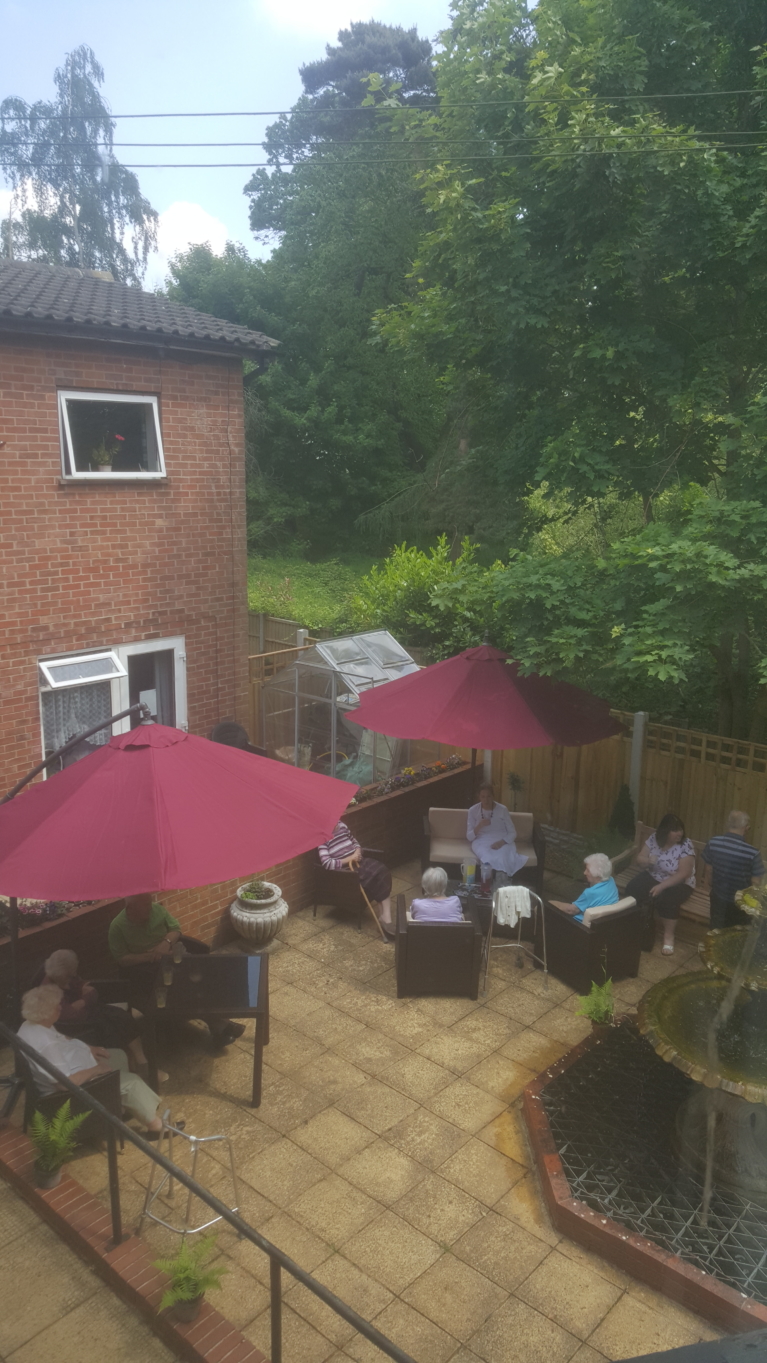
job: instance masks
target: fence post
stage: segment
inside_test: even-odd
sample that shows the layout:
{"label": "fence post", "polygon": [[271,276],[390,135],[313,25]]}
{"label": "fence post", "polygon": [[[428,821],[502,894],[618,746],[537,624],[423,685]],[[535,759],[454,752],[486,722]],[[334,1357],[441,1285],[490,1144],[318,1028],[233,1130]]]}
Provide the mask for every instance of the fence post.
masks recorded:
{"label": "fence post", "polygon": [[259,642],[259,646],[258,650],[261,655],[265,652],[265,616],[264,612],[259,612],[258,619]]}
{"label": "fence post", "polygon": [[629,789],[634,808],[635,818],[639,821],[639,806],[641,777],[647,724],[649,720],[649,712],[634,712],[630,764]]}
{"label": "fence post", "polygon": [[303,647],[307,645],[309,631],[305,628],[296,628],[296,647]]}

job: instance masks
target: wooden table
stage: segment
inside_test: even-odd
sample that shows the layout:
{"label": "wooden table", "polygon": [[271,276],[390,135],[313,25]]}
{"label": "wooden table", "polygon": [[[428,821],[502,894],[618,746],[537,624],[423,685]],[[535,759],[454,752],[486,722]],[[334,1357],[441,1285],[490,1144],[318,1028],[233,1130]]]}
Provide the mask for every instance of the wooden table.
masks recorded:
{"label": "wooden table", "polygon": [[163,982],[163,972],[172,958],[168,956],[159,964],[154,993],[144,1006],[147,1023],[146,1034],[150,1087],[159,1093],[156,1038],[157,1021],[164,1017],[172,1019],[256,1018],[251,1106],[257,1107],[261,1104],[263,1048],[269,1041],[268,955],[218,954],[188,954],[172,967],[172,981],[167,986]]}

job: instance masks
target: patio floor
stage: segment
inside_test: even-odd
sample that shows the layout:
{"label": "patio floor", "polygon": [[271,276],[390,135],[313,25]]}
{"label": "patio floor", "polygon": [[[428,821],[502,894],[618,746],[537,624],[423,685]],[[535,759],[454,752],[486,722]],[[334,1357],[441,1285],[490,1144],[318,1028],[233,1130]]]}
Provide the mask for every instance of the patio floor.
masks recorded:
{"label": "patio floor", "polygon": [[[253,1225],[421,1363],[600,1363],[718,1337],[704,1322],[555,1233],[542,1203],[518,1107],[526,1082],[586,1035],[590,1023],[574,1014],[574,993],[552,978],[546,994],[540,972],[517,969],[510,953],[493,952],[487,995],[476,1002],[453,999],[396,1000],[392,947],[329,910],[291,915],[270,954],[271,1040],[265,1055],[263,1104],[257,1111],[246,1105],[252,1064],[252,1029],[222,1057],[211,1056],[204,1035],[166,1035],[160,1059],[172,1075],[162,1094],[195,1135],[225,1132],[233,1138],[241,1185],[241,1211]],[[368,1363],[384,1357],[299,1285],[283,1275],[285,1363]],[[269,1354],[268,1259],[225,1228],[217,1246],[230,1270],[213,1304]],[[615,986],[618,999],[632,1007],[650,983],[669,973],[697,968],[698,929],[684,922],[674,958],[643,954],[640,978]],[[130,1146],[119,1158],[125,1223],[135,1226],[147,1177],[147,1160]],[[106,1196],[106,1159],[91,1152],[76,1159],[71,1172],[92,1191]],[[198,1166],[198,1178],[227,1201],[231,1183],[221,1160]],[[410,898],[419,888],[420,866],[415,862],[397,868],[394,889]],[[143,1236],[163,1253],[178,1241],[162,1227],[148,1226]],[[177,1191],[175,1216],[184,1205]]]}

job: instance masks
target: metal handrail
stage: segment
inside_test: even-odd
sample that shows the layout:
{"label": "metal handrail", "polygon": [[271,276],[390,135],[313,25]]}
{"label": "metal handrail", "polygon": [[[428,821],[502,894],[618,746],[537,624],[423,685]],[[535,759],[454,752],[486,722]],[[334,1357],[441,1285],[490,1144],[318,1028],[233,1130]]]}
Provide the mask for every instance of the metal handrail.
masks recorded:
{"label": "metal handrail", "polygon": [[391,1341],[216,1197],[151,1145],[83,1088],[76,1085],[49,1061],[0,1021],[0,1034],[16,1052],[20,1052],[52,1076],[65,1091],[83,1101],[112,1127],[108,1144],[111,1210],[114,1244],[122,1241],[119,1195],[119,1180],[114,1135],[118,1134],[129,1141],[230,1224],[240,1237],[248,1240],[270,1257],[271,1363],[282,1363],[282,1305],[281,1270],[284,1269],[395,1363],[415,1363],[414,1359]]}

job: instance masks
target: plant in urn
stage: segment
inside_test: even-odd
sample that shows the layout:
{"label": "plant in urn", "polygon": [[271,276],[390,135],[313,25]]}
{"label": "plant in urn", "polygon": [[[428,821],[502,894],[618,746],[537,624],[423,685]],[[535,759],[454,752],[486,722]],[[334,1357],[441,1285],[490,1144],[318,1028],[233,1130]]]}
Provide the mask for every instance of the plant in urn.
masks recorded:
{"label": "plant in urn", "polygon": [[288,904],[282,897],[279,886],[257,877],[239,887],[236,898],[230,907],[230,918],[238,934],[257,948],[265,948],[277,934],[288,914]]}

